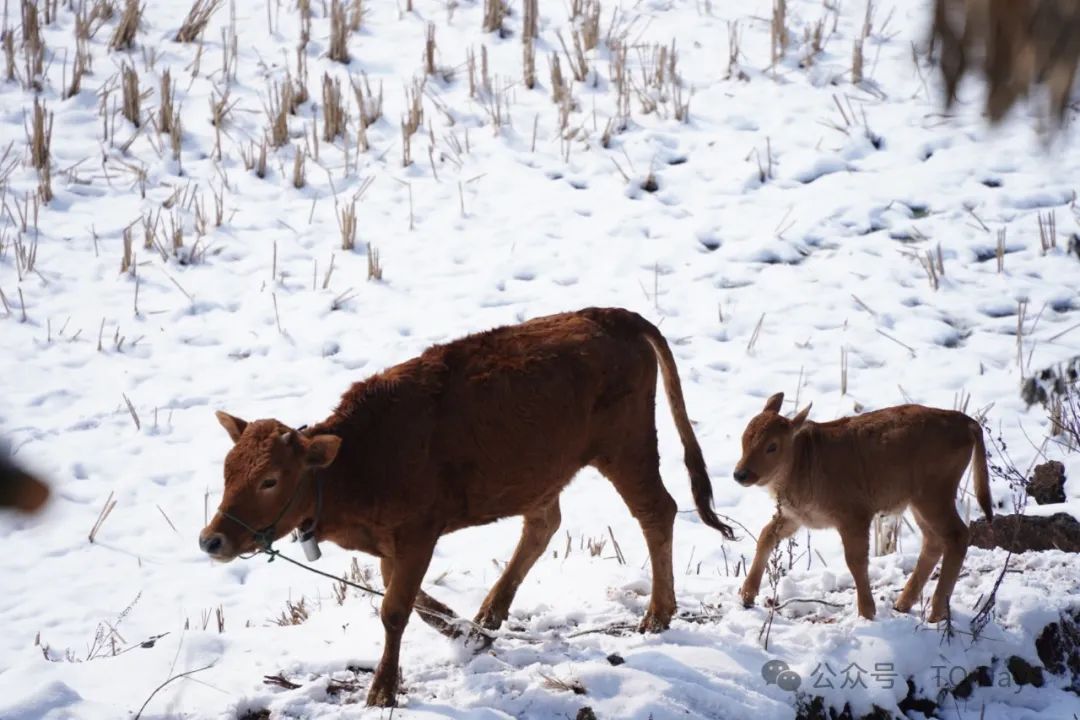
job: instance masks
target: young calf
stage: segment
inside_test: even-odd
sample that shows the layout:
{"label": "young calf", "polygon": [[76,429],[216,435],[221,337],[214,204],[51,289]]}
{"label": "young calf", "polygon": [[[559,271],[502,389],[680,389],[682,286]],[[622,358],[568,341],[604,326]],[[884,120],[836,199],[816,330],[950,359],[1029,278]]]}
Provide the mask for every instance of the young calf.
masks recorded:
{"label": "young calf", "polygon": [[48,486],[16,465],[8,458],[0,453],[0,508],[13,508],[22,512],[35,512],[47,501],[49,494]]}
{"label": "young calf", "polygon": [[391,706],[396,700],[400,638],[415,604],[426,621],[425,607],[446,616],[450,611],[419,589],[440,535],[514,515],[524,516],[522,535],[512,557],[480,608],[476,622],[493,630],[506,619],[515,592],[560,525],[559,495],[581,468],[591,464],[611,481],[642,528],[651,559],[653,581],[651,601],[639,629],[652,633],[667,628],[675,610],[672,563],[672,529],[677,507],[661,482],[654,411],[658,361],[689,474],[695,506],[704,522],[731,538],[732,532],[711,509],[712,490],[701,451],[687,415],[673,355],[657,328],[629,310],[592,308],[492,330],[428,349],[421,355],[351,387],[331,417],[301,432],[274,420],[244,421],[221,412],[217,416],[235,444],[226,457],[224,494],[219,510],[200,536],[201,549],[223,562],[262,548],[294,528],[314,529],[317,538],[380,557],[386,591],[380,611],[386,643],[368,695],[368,704]]}
{"label": "young calf", "polygon": [[962,413],[913,405],[903,405],[824,423],[808,422],[809,405],[790,420],[780,415],[783,392],[768,399],[763,411],[749,422],[742,439],[743,454],[734,471],[734,479],[744,486],[766,486],[777,500],[778,511],[759,535],[755,557],[740,592],[746,606],[753,605],[769,555],[777,544],[803,526],[814,528],[836,527],[842,538],[846,561],[856,586],[858,610],[861,616],[873,619],[876,610],[868,579],[869,530],[875,514],[900,512],[909,505],[924,537],[919,559],[894,608],[907,613],[919,599],[923,586],[940,558],[942,566],[928,621],[938,622],[947,616],[950,597],[966,553],[969,532],[956,509],[956,491],[970,460],[973,464],[975,495],[988,520],[993,515],[982,429],[977,422]]}

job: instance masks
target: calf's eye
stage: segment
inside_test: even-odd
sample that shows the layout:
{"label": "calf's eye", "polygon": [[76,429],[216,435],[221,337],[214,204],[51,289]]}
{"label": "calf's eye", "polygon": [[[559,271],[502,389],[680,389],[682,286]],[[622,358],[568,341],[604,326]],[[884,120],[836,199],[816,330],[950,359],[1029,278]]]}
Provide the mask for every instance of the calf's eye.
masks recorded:
{"label": "calf's eye", "polygon": [[777,443],[773,442],[774,443],[770,443],[766,449],[766,453],[770,454],[776,452],[778,448]]}
{"label": "calf's eye", "polygon": [[264,479],[260,485],[260,489],[266,490],[271,489],[276,486],[277,482],[277,478],[268,478]]}

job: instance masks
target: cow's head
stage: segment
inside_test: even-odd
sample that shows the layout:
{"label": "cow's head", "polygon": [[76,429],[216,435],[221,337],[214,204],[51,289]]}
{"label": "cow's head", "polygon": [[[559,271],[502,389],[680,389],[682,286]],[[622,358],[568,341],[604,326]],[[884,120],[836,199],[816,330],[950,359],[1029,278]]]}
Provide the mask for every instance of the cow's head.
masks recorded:
{"label": "cow's head", "polygon": [[791,457],[794,436],[803,426],[810,410],[809,405],[790,420],[779,414],[784,396],[782,392],[769,397],[763,410],[748,423],[742,438],[742,456],[735,468],[733,475],[735,480],[744,486],[767,485],[773,478],[777,469],[784,467]]}
{"label": "cow's head", "polygon": [[217,418],[234,443],[224,462],[224,492],[218,511],[199,537],[200,548],[216,560],[229,561],[240,555],[261,549],[256,532],[268,532],[265,541],[276,540],[305,522],[314,519],[315,492],[309,469],[331,465],[339,451],[341,439],[333,435],[306,436],[275,420],[267,419],[248,422],[222,412],[216,412]]}

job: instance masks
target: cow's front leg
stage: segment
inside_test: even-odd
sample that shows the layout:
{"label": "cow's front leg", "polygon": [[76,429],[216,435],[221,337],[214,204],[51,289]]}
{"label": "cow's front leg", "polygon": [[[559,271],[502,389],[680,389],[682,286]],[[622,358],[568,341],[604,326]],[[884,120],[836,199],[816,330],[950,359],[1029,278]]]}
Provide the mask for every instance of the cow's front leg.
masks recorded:
{"label": "cow's front leg", "polygon": [[770,555],[778,544],[795,533],[800,526],[796,520],[777,512],[761,531],[758,540],[755,555],[751,566],[748,571],[740,592],[740,597],[745,607],[753,605],[759,591],[760,583]]}
{"label": "cow's front leg", "polygon": [[876,612],[876,606],[873,596],[868,573],[870,520],[866,518],[854,518],[841,524],[837,528],[841,536],[846,561],[853,578],[856,591],[858,612],[863,618],[874,619]]}
{"label": "cow's front leg", "polygon": [[380,615],[385,631],[385,642],[382,657],[374,674],[367,699],[367,704],[372,706],[391,707],[395,705],[399,679],[399,659],[401,639],[433,552],[436,538],[422,538],[417,533],[403,542],[395,543],[395,554],[392,560],[392,570],[380,610]]}

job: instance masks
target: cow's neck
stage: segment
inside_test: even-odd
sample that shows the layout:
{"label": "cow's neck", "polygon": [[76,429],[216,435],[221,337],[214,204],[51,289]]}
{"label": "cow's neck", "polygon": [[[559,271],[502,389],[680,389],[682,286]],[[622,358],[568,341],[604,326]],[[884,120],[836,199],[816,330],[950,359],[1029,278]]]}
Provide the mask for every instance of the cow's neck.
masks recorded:
{"label": "cow's neck", "polygon": [[805,427],[793,435],[791,450],[785,463],[775,471],[777,478],[770,483],[770,488],[781,505],[801,506],[812,500],[815,490],[814,484],[815,470],[814,454],[815,424],[808,420]]}

